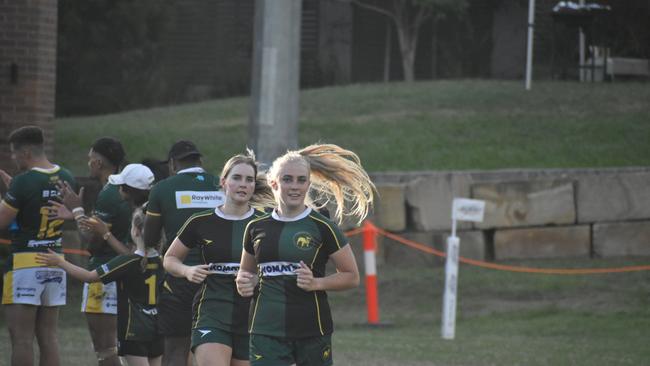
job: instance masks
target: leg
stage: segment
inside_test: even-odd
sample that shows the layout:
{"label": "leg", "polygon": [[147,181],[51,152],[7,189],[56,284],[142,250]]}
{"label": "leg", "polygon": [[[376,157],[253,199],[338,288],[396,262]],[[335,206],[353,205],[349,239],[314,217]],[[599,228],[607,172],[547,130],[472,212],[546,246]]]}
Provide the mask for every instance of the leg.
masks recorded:
{"label": "leg", "polygon": [[36,316],[38,307],[33,305],[13,304],[6,304],[5,309],[6,321],[10,336],[12,348],[11,366],[26,366],[33,365],[33,341],[35,333]]}
{"label": "leg", "polygon": [[232,348],[223,344],[217,343],[205,343],[197,346],[194,353],[198,366],[228,366],[230,363],[232,352]]}
{"label": "leg", "polygon": [[117,324],[116,315],[95,313],[86,313],[87,322],[94,348],[98,358],[98,366],[120,366],[121,364],[117,355]]}
{"label": "leg", "polygon": [[57,332],[59,308],[52,306],[43,306],[38,307],[36,323],[36,335],[39,346],[40,354],[40,360],[39,365],[44,366],[59,366],[59,354]]}
{"label": "leg", "polygon": [[247,360],[245,360],[231,359],[230,366],[249,366],[250,364],[251,363]]}
{"label": "leg", "polygon": [[127,365],[130,366],[149,366],[149,361],[147,357],[140,356],[126,355],[124,357],[127,361]]}
{"label": "leg", "polygon": [[149,358],[149,365],[152,366],[161,366],[162,362],[162,356],[156,356],[158,357]]}
{"label": "leg", "polygon": [[163,366],[174,366],[191,365],[191,358],[188,357],[190,352],[190,336],[185,337],[165,337],[164,346],[164,353],[162,361]]}

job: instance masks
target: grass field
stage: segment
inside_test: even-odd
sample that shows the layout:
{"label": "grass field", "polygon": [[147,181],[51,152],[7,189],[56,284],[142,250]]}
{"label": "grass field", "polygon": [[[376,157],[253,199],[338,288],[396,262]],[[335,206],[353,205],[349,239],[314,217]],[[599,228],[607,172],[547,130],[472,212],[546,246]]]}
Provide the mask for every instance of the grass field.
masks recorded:
{"label": "grass field", "polygon": [[[358,153],[368,171],[464,169],[595,167],[648,165],[650,160],[650,83],[623,83],[585,84],[562,82],[538,82],[530,92],[525,92],[520,82],[467,80],[424,82],[411,84],[397,83],[361,85],[306,90],[301,93],[300,144],[304,145],[319,141],[337,143]],[[138,161],[144,157],[157,157],[162,159],[173,142],[182,138],[194,140],[205,155],[206,165],[211,171],[218,171],[226,158],[245,149],[249,102],[248,98],[235,98],[94,117],[64,118],[56,120],[55,141],[56,161],[70,167],[76,175],[86,175],[86,154],[93,139],[105,135],[112,135],[122,140],[132,161]]]}
{"label": "grass field", "polygon": [[[460,270],[458,318],[455,341],[441,340],[440,335],[441,293],[444,281],[442,266],[412,267],[407,264],[399,266],[379,266],[380,319],[390,325],[372,328],[366,326],[364,286],[351,291],[329,294],[336,326],[333,349],[336,364],[361,366],[390,365],[418,366],[431,365],[546,365],[550,366],[565,365],[645,365],[650,357],[647,341],[650,336],[650,283],[647,272],[577,276],[548,275],[502,272],[463,265]],[[78,312],[79,286],[73,282],[68,305],[62,312],[60,336],[63,365],[93,365],[93,358],[89,337],[83,319]],[[613,267],[637,264],[647,264],[650,258],[633,259],[540,261],[518,262],[513,264],[539,267]],[[3,329],[0,333],[0,365],[8,364],[9,346],[7,332]]]}

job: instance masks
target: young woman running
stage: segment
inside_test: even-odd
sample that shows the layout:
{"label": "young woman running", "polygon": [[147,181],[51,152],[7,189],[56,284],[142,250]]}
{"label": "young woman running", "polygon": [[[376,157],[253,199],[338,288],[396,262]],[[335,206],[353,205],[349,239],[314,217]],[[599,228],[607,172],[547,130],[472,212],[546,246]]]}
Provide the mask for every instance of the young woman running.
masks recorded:
{"label": "young woman running", "polygon": [[[85,282],[100,282],[107,283],[115,281],[117,285],[118,299],[117,322],[118,354],[125,357],[129,366],[160,366],[163,349],[162,339],[158,337],[156,322],[156,306],[159,289],[162,283],[163,268],[161,259],[156,249],[145,247],[143,238],[144,216],[144,206],[148,192],[154,179],[150,169],[140,164],[129,164],[119,175],[110,175],[109,183],[120,186],[120,192],[126,200],[137,206],[133,214],[131,225],[131,237],[136,246],[136,251],[132,254],[120,255],[91,271],[82,268],[68,262],[61,256],[53,252],[40,254],[37,259],[40,263],[50,266],[57,266],[63,269],[71,276]],[[111,234],[106,224],[94,216],[81,221],[80,225],[83,229],[97,231],[105,240],[117,245],[124,245]]]}
{"label": "young woman running", "polygon": [[[346,216],[353,216],[360,222],[367,214],[373,199],[374,186],[363,169],[357,155],[336,145],[319,145],[310,146],[298,151],[291,151],[275,160],[268,173],[267,178],[274,194],[277,207],[272,213],[251,221],[244,231],[244,249],[241,259],[241,267],[236,282],[239,293],[246,298],[254,295],[249,320],[251,365],[332,365],[331,335],[333,327],[326,291],[350,289],[359,285],[359,275],[355,259],[349,244],[337,225],[310,207],[311,201],[326,202],[328,197],[335,199],[335,215],[339,222]],[[326,275],[325,265],[331,259],[336,268],[337,273]]]}
{"label": "young woman running", "polygon": [[[249,340],[247,327],[250,298],[244,298],[237,293],[234,280],[238,270],[242,249],[242,237],[245,226],[253,219],[264,214],[251,207],[251,200],[259,204],[266,202],[272,203],[272,192],[262,180],[257,181],[257,165],[252,151],[244,155],[236,155],[227,161],[221,173],[220,183],[225,194],[225,203],[214,209],[194,214],[182,227],[164,257],[164,266],[169,273],[177,277],[183,277],[191,282],[202,284],[194,301],[191,347],[199,366],[244,366],[249,364]],[[185,265],[183,261],[192,248],[200,248],[203,264],[191,266]]]}

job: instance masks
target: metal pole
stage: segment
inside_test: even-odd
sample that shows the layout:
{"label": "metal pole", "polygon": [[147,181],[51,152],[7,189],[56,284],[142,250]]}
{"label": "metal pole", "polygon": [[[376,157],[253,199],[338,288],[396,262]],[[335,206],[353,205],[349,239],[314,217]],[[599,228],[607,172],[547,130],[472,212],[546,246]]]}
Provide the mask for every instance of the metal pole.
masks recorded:
{"label": "metal pole", "polygon": [[527,54],[526,73],[525,90],[531,90],[532,74],[533,50],[534,23],[535,7],[535,0],[529,0],[528,30],[527,43]]}
{"label": "metal pole", "polygon": [[288,0],[256,0],[255,7],[254,46],[248,143],[255,151],[261,163],[269,164],[288,149],[295,149],[298,144],[300,51],[300,38],[302,1]]}
{"label": "metal pole", "polygon": [[[585,36],[583,28],[579,26],[579,76],[581,82],[585,81],[586,77],[585,76]],[[584,6],[586,0],[580,0],[579,3],[580,6]]]}

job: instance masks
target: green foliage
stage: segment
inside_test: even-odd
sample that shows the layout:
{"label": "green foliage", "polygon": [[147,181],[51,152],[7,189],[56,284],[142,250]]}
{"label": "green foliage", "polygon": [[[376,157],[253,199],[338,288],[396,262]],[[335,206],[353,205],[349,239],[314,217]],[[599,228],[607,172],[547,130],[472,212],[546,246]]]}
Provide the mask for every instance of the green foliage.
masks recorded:
{"label": "green foliage", "polygon": [[153,105],[160,102],[165,92],[165,85],[161,83],[163,40],[170,23],[169,19],[173,4],[171,0],[93,0],[89,1],[61,0],[59,4],[59,20],[57,74],[57,112],[62,115],[73,113],[79,114],[121,110]]}

